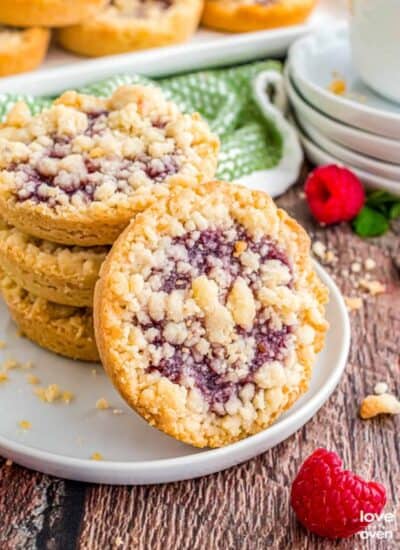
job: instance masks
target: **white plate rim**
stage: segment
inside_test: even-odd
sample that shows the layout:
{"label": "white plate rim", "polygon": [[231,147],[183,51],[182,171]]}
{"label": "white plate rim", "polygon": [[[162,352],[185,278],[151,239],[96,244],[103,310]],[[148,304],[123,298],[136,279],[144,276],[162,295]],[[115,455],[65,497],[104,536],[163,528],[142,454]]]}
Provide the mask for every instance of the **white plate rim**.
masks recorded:
{"label": "white plate rim", "polygon": [[[316,47],[316,42],[322,39],[322,32],[313,32],[298,40],[290,47],[288,57],[291,68],[291,74],[296,85],[308,101],[313,105],[318,104],[320,110],[345,122],[351,121],[353,126],[376,133],[386,137],[400,139],[400,114],[386,112],[365,104],[359,103],[340,95],[335,95],[308,79],[302,74],[300,65],[297,61],[300,49]],[[324,41],[341,38],[348,39],[349,33],[347,24],[338,26],[327,35],[326,30],[323,36]]]}
{"label": "white plate rim", "polygon": [[[280,432],[284,432],[293,422],[293,417],[289,415],[276,424],[257,434],[226,447],[204,451],[197,454],[171,458],[132,462],[98,461],[65,456],[37,449],[24,444],[9,440],[0,434],[0,454],[24,466],[51,475],[59,476],[65,479],[95,483],[109,483],[120,485],[158,484],[195,478],[217,472],[236,465],[256,456],[270,447],[266,444],[263,449],[263,439],[272,439]],[[341,316],[343,345],[336,363],[321,389],[295,412],[297,419],[301,416],[301,420],[295,429],[278,441],[273,446],[286,439],[301,428],[322,406],[333,392],[340,380],[346,365],[350,347],[351,333],[349,316],[341,292],[329,274],[318,263],[314,262],[318,274],[329,289],[331,298],[335,303]],[[179,469],[185,466],[196,467],[197,471],[188,475],[181,475]],[[151,481],[152,475],[158,471],[162,470],[161,480]],[[136,482],[129,482],[129,476],[133,474]],[[118,470],[118,482],[113,473]],[[221,463],[216,465],[214,459],[219,459]],[[142,474],[146,479],[137,481]],[[215,464],[207,467],[207,461]]]}
{"label": "white plate rim", "polygon": [[[298,125],[309,138],[312,141],[319,144],[320,148],[337,158],[342,162],[356,165],[359,163],[358,167],[362,170],[370,171],[371,173],[388,179],[400,184],[400,165],[393,165],[362,155],[344,147],[330,139],[311,124],[303,120],[295,119]],[[387,174],[391,171],[391,175]]]}
{"label": "white plate rim", "polygon": [[400,196],[400,183],[388,179],[381,176],[372,175],[359,168],[354,167],[350,163],[342,161],[336,157],[322,149],[315,143],[305,136],[300,129],[298,129],[300,138],[306,153],[306,156],[310,159],[311,154],[315,158],[317,157],[322,160],[315,161],[311,158],[312,163],[318,165],[336,164],[340,166],[344,166],[348,168],[363,182],[366,187],[373,189],[382,189],[398,196]]}
{"label": "white plate rim", "polygon": [[291,102],[300,119],[301,118],[308,119],[309,123],[316,127],[323,133],[330,136],[334,140],[339,140],[346,145],[354,150],[358,147],[357,151],[394,164],[393,158],[400,159],[400,142],[388,137],[370,133],[364,130],[346,125],[346,124],[332,118],[308,103],[304,99],[296,88],[290,77],[291,66],[287,61],[284,73],[286,88]]}
{"label": "white plate rim", "polygon": [[238,34],[228,34],[222,38],[211,38],[202,42],[190,42],[183,44],[91,59],[85,59],[66,65],[47,68],[34,72],[0,78],[0,93],[13,93],[24,89],[24,93],[35,95],[55,95],[67,89],[72,89],[122,73],[130,74],[135,73],[150,77],[161,77],[192,70],[200,70],[246,62],[268,56],[276,56],[283,55],[294,41],[308,32],[313,27],[311,22],[305,24],[269,30]]}

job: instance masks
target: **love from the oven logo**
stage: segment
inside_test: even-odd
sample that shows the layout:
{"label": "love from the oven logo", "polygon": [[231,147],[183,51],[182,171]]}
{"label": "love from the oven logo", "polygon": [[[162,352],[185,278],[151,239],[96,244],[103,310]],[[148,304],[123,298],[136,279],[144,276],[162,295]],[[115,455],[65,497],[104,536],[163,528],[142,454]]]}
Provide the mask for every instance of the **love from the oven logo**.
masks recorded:
{"label": "love from the oven logo", "polygon": [[392,540],[394,539],[394,533],[397,528],[395,514],[388,512],[379,514],[375,513],[360,511],[360,520],[369,524],[372,524],[365,530],[359,533],[358,536],[363,539]]}

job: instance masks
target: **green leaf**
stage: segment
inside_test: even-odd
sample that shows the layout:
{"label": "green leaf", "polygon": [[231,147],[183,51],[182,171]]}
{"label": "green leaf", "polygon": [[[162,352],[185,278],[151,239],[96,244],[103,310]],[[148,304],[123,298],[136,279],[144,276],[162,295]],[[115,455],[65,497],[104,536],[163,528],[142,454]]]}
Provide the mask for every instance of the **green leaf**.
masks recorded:
{"label": "green leaf", "polygon": [[389,214],[389,218],[392,220],[396,219],[400,217],[400,200],[392,205]]}
{"label": "green leaf", "polygon": [[385,191],[381,190],[377,190],[369,193],[367,197],[367,205],[375,207],[389,203],[398,202],[399,198]]}
{"label": "green leaf", "polygon": [[353,228],[358,235],[362,237],[373,237],[382,235],[388,231],[389,223],[385,216],[379,212],[367,206],[365,206],[358,215],[353,222]]}

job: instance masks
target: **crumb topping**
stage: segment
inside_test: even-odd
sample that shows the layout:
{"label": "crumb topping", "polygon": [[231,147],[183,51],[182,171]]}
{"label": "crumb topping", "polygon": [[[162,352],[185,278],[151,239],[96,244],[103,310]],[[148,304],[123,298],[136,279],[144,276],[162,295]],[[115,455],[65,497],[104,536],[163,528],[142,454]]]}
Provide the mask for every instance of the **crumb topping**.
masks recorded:
{"label": "crumb topping", "polygon": [[[172,381],[188,387],[196,386],[214,413],[225,414],[225,403],[234,400],[245,387],[248,394],[254,393],[258,370],[276,361],[282,361],[289,352],[292,344],[291,328],[284,324],[257,300],[257,293],[262,289],[262,281],[276,280],[284,287],[289,287],[292,277],[288,259],[276,244],[265,238],[256,241],[248,235],[242,226],[237,224],[227,229],[208,229],[201,231],[192,231],[173,239],[165,239],[155,256],[162,255],[164,260],[150,270],[147,280],[151,288],[147,311],[140,310],[134,317],[135,327],[141,331],[149,347],[149,372],[158,372]],[[179,311],[179,307],[188,311]]]}
{"label": "crumb topping", "polygon": [[[156,87],[131,86],[119,88],[108,100],[67,92],[48,109],[32,118],[20,103],[9,116],[9,122],[0,132],[0,178],[7,196],[17,203],[28,203],[33,207],[45,206],[57,212],[98,210],[99,206],[114,209],[129,206],[140,191],[149,190],[155,185],[168,182],[172,176],[190,176],[196,179],[212,176],[216,163],[217,138],[210,134],[207,126],[198,115],[182,115],[176,105],[166,100]],[[214,149],[214,159],[211,154],[204,159],[207,140],[211,145],[209,153]]]}

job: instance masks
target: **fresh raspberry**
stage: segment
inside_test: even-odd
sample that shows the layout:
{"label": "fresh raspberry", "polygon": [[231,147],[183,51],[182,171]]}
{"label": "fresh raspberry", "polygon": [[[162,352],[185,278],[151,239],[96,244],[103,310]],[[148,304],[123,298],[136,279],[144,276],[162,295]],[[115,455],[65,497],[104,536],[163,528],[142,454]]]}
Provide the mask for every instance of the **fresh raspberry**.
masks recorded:
{"label": "fresh raspberry", "polygon": [[367,482],[358,476],[347,470],[342,470],[342,462],[337,454],[321,448],[315,451],[303,464],[292,485],[291,498],[291,504],[299,521],[309,530],[319,535],[331,538],[343,538],[348,537],[366,528],[370,523],[361,519],[361,513],[381,514],[386,502],[386,494],[385,489],[381,484],[374,482]]}
{"label": "fresh raspberry", "polygon": [[305,185],[305,192],[309,207],[313,215],[320,223],[331,224],[353,220],[365,204],[365,191],[360,181],[350,170],[334,165],[328,165],[314,170],[309,176]]}

